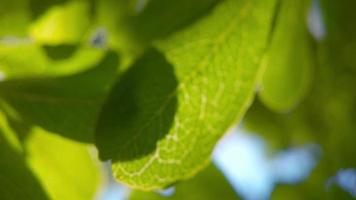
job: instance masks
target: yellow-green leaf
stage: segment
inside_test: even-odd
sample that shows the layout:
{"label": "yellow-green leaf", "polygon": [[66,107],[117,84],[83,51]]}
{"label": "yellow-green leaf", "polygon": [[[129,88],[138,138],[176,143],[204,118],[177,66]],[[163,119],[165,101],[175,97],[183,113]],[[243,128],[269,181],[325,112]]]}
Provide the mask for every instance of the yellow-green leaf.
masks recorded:
{"label": "yellow-green leaf", "polygon": [[267,43],[269,30],[275,5],[275,0],[260,1],[256,0],[226,0],[216,6],[209,16],[205,17],[183,30],[155,44],[156,50],[150,50],[139,59],[118,82],[107,102],[100,117],[96,134],[96,142],[102,159],[111,159],[113,164],[113,171],[116,179],[132,187],[147,190],[162,188],[179,180],[188,178],[204,168],[209,162],[211,153],[216,143],[219,139],[231,125],[239,120],[249,106],[255,90],[257,76],[260,71],[259,62]]}
{"label": "yellow-green leaf", "polygon": [[69,199],[78,200],[84,200],[93,199],[98,189],[99,181],[99,176],[100,168],[93,158],[97,155],[90,155],[89,148],[87,145],[76,142],[45,131],[39,128],[33,128],[33,129],[29,136],[25,141],[26,159],[30,167],[37,176],[44,188],[48,192],[50,199],[57,200]]}

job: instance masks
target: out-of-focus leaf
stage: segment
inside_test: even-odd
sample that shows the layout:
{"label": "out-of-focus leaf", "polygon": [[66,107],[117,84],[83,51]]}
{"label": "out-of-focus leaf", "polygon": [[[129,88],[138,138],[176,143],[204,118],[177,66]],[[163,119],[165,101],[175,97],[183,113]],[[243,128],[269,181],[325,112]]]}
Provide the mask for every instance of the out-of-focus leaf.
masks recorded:
{"label": "out-of-focus leaf", "polygon": [[0,83],[0,97],[5,103],[19,114],[27,122],[32,123],[52,132],[60,134],[63,136],[85,142],[92,142],[94,130],[96,123],[98,114],[105,98],[110,89],[110,87],[116,77],[116,73],[119,61],[116,53],[110,51],[94,68],[79,74],[72,75],[67,77],[51,78],[23,79],[5,81]]}
{"label": "out-of-focus leaf", "polygon": [[86,46],[65,46],[43,47],[26,40],[17,45],[15,41],[8,43],[0,43],[0,70],[4,75],[6,80],[24,78],[36,77],[63,76],[78,73],[92,67],[103,58],[105,54],[102,50]]}
{"label": "out-of-focus leaf", "polygon": [[83,200],[93,199],[97,191],[99,182],[99,173],[100,169],[98,165],[89,154],[88,146],[47,132],[39,128],[34,128],[30,135],[25,142],[24,146],[26,153],[26,158],[30,167],[37,176],[39,180],[48,193],[51,199],[56,200],[70,199]]}
{"label": "out-of-focus leaf", "polygon": [[27,35],[27,28],[31,20],[30,11],[29,13],[28,4],[28,0],[2,0],[1,2],[0,13],[0,39],[5,36],[12,36],[23,37]]}
{"label": "out-of-focus leaf", "polygon": [[[325,176],[325,170],[320,167],[317,171],[313,172],[313,175],[303,182],[299,184],[293,185],[278,185],[273,192],[271,196],[271,200],[283,200],[287,198],[293,200],[308,199],[312,200],[316,199],[335,200],[350,200],[354,199],[350,194],[335,186],[333,187],[327,187]],[[327,165],[329,163],[322,163]]]}
{"label": "out-of-focus leaf", "polygon": [[249,106],[255,90],[257,78],[260,71],[259,62],[267,43],[269,30],[276,1],[263,1],[247,0],[241,1],[227,0],[218,5],[210,15],[182,31],[155,44],[158,51],[150,51],[135,63],[117,84],[107,102],[100,117],[96,134],[96,141],[101,159],[112,159],[114,175],[118,180],[135,188],[150,190],[164,187],[179,180],[188,178],[200,171],[208,162],[212,151],[217,141],[233,123],[239,120]]}
{"label": "out-of-focus leaf", "polygon": [[356,49],[356,36],[355,38],[356,30],[356,11],[355,13],[356,5],[356,1],[342,0],[338,1],[328,0],[321,0],[323,11],[325,21],[327,29],[327,37],[325,42],[328,47],[327,48],[330,53],[331,57],[327,57],[329,61],[334,60],[334,64],[339,65],[342,61],[342,65],[351,69],[356,72],[356,61],[355,57]]}
{"label": "out-of-focus leaf", "polygon": [[269,109],[264,106],[261,102],[257,101],[251,106],[244,118],[243,127],[250,132],[257,133],[261,135],[268,141],[269,145],[272,149],[281,149],[289,147],[303,144],[309,141],[313,141],[314,135],[316,136],[313,130],[305,121],[311,119],[307,118],[304,109],[298,108],[288,113],[275,113]]}
{"label": "out-of-focus leaf", "polygon": [[89,1],[69,1],[68,3],[51,7],[35,22],[31,25],[30,30],[30,36],[35,39],[36,42],[43,44],[57,45],[62,44],[74,44],[80,41],[83,37],[89,26],[90,12],[90,6]]}
{"label": "out-of-focus leaf", "polygon": [[271,109],[278,112],[285,112],[290,110],[298,104],[308,91],[315,62],[314,61],[315,55],[313,54],[312,41],[310,34],[308,32],[305,19],[307,15],[307,9],[310,3],[310,0],[281,0],[280,11],[277,18],[276,24],[274,29],[271,43],[263,64],[266,69],[262,78],[261,89],[259,96],[262,102]]}
{"label": "out-of-focus leaf", "polygon": [[218,199],[231,200],[235,200],[239,199],[237,195],[221,173],[212,165],[210,166],[193,178],[175,185],[175,190],[173,194],[169,196],[164,196],[158,193],[149,192],[134,191],[131,195],[130,200],[143,200],[141,199],[150,200],[165,200],[163,199],[172,200],[214,200]]}
{"label": "out-of-focus leaf", "polygon": [[0,113],[0,199],[5,200],[21,199],[36,200],[44,200],[49,199],[46,193],[39,182],[36,177],[29,168],[26,163],[24,158],[16,145],[14,146],[13,139],[12,141],[7,138],[12,137],[17,137],[11,133],[6,121],[2,113]]}
{"label": "out-of-focus leaf", "polygon": [[[328,31],[326,37],[318,46],[318,53],[319,65],[316,70],[315,75],[315,79],[312,90],[305,100],[293,111],[287,114],[279,114],[278,120],[273,120],[277,114],[263,112],[255,107],[253,107],[245,120],[246,124],[252,125],[258,133],[265,133],[269,131],[272,134],[267,134],[269,139],[277,141],[282,140],[288,144],[295,143],[295,134],[290,135],[290,132],[296,132],[296,130],[309,136],[309,140],[320,143],[324,151],[321,161],[316,169],[308,180],[298,186],[282,187],[277,187],[274,195],[276,199],[284,199],[284,193],[290,196],[295,196],[299,199],[350,199],[350,196],[345,192],[331,188],[326,188],[327,181],[338,171],[343,168],[356,166],[356,161],[354,143],[356,139],[355,133],[356,127],[355,121],[356,117],[356,95],[353,91],[356,84],[355,76],[356,72],[354,69],[356,57],[351,55],[355,52],[352,47],[354,39],[352,36],[355,26],[351,23],[339,22],[340,19],[348,20],[352,19],[345,16],[354,16],[353,3],[349,1],[323,1],[329,5],[325,11],[326,24]],[[267,126],[278,127],[270,130]],[[298,120],[294,117],[299,113]]]}

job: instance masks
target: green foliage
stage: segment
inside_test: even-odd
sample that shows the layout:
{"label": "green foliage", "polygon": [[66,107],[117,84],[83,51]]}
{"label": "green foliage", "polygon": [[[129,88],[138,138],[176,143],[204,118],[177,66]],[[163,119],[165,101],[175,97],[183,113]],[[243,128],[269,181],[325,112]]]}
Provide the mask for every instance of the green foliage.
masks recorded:
{"label": "green foliage", "polygon": [[27,162],[42,184],[51,199],[70,199],[85,200],[93,198],[98,188],[99,180],[99,173],[97,164],[93,160],[93,155],[89,155],[89,150],[86,145],[57,136],[51,133],[46,132],[39,128],[34,128],[30,134],[24,145],[26,150]]}
{"label": "green foliage", "polygon": [[[115,178],[133,187],[147,190],[160,188],[177,181],[189,177],[205,166],[217,141],[225,132],[246,110],[251,101],[252,94],[256,84],[256,78],[259,72],[258,62],[263,52],[268,36],[268,27],[271,17],[274,6],[274,1],[259,2],[241,1],[226,1],[215,8],[211,15],[196,24],[181,32],[176,33],[168,39],[157,41],[156,46],[159,52],[150,51],[142,56],[123,76],[114,89],[105,106],[99,120],[96,138],[96,142],[102,159],[112,159]],[[191,45],[196,47],[189,51]],[[225,111],[224,115],[220,114],[221,110]]]}
{"label": "green foliage", "polygon": [[56,136],[37,127],[32,128],[27,134],[27,138],[24,143],[20,144],[20,142],[16,136],[14,130],[10,128],[11,123],[7,121],[3,113],[0,113],[0,125],[1,129],[0,140],[0,153],[1,157],[0,162],[1,173],[0,179],[1,187],[1,199],[32,199],[36,200],[49,199],[89,199],[93,197],[96,192],[99,181],[99,176],[97,166],[89,152],[87,146],[83,144]]}
{"label": "green foliage", "polygon": [[108,93],[108,89],[114,80],[118,63],[118,56],[112,52],[108,52],[106,56],[94,67],[85,72],[65,77],[51,78],[34,78],[4,81],[0,86],[0,92],[2,99],[2,103],[8,105],[13,110],[23,117],[23,119],[29,123],[39,125],[48,130],[70,138],[85,142],[92,142],[97,117],[106,94]]}
{"label": "green foliage", "polygon": [[[135,189],[146,190],[162,189],[176,184],[176,193],[167,199],[233,199],[237,198],[225,179],[211,166],[199,174],[210,162],[211,154],[217,142],[231,126],[239,122],[248,110],[243,123],[244,128],[262,135],[277,149],[312,141],[322,145],[324,152],[323,160],[307,181],[295,187],[278,187],[271,198],[279,199],[291,194],[297,199],[330,199],[342,195],[340,191],[325,192],[324,182],[340,168],[356,166],[354,143],[355,139],[356,95],[354,91],[356,70],[356,44],[355,3],[347,0],[323,0],[321,4],[327,28],[327,36],[319,42],[313,40],[304,22],[312,1],[306,0],[151,0],[146,1],[120,0],[2,0],[0,8],[0,199],[93,199],[96,193],[100,175],[99,165],[88,151],[88,145],[98,150],[98,156],[102,161],[110,160],[115,179]],[[156,193],[134,191],[130,199],[164,199]],[[256,92],[259,98],[252,104]]]}
{"label": "green foliage", "polygon": [[9,129],[8,125],[4,118],[3,114],[1,112],[0,121],[1,125],[0,138],[0,156],[1,154],[0,165],[1,170],[0,183],[2,184],[0,188],[1,195],[1,199],[7,200],[14,199],[29,199],[33,200],[38,199],[38,200],[47,199],[47,195],[37,179],[26,163],[24,157],[16,146],[7,139],[7,137],[11,137],[13,133]]}

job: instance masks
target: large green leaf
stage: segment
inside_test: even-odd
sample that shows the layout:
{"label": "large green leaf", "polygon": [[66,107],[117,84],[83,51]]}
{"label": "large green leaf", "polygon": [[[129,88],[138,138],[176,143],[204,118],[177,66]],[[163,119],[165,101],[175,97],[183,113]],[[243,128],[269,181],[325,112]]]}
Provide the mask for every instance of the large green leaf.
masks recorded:
{"label": "large green leaf", "polygon": [[239,120],[250,104],[255,90],[257,76],[260,71],[259,62],[267,43],[270,24],[276,1],[245,0],[241,1],[229,0],[223,2],[215,7],[211,14],[182,31],[166,39],[159,42],[155,45],[158,50],[150,50],[138,60],[116,85],[104,108],[98,123],[96,142],[101,159],[112,159],[114,176],[120,181],[132,187],[148,190],[164,187],[179,180],[189,178],[206,166],[209,161],[211,152],[218,140],[232,124]]}
{"label": "large green leaf", "polygon": [[52,132],[60,134],[64,136],[85,142],[92,142],[94,130],[98,114],[105,98],[116,76],[116,71],[119,64],[118,55],[110,51],[96,66],[89,70],[79,74],[72,75],[67,77],[8,80],[0,83],[0,97],[6,105],[23,117],[26,122],[32,123]]}
{"label": "large green leaf", "polygon": [[143,200],[141,199],[150,200],[212,200],[220,199],[229,200],[235,200],[239,199],[237,195],[221,173],[212,165],[210,166],[193,178],[188,180],[184,182],[179,183],[175,186],[174,193],[170,196],[164,196],[160,194],[152,192],[133,191],[130,197],[130,200]]}
{"label": "large green leaf", "polygon": [[42,200],[49,199],[46,193],[39,182],[36,177],[27,165],[25,159],[21,153],[18,146],[15,144],[13,139],[7,139],[11,137],[13,138],[15,137],[8,126],[7,122],[4,117],[0,111],[0,199],[5,200],[19,199],[38,200]]}
{"label": "large green leaf", "polygon": [[261,89],[259,96],[263,103],[274,111],[283,112],[288,111],[296,106],[306,94],[310,86],[312,71],[315,63],[313,59],[315,58],[312,47],[312,40],[306,26],[307,9],[310,3],[310,0],[281,0],[280,10],[273,33],[272,41],[263,63],[265,65],[266,69],[262,78]]}

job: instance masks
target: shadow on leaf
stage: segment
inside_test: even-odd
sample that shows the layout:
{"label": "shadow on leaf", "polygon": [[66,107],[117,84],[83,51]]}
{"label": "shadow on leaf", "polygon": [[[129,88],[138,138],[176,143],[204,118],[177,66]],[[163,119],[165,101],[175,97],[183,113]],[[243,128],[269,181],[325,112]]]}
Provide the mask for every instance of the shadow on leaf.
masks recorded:
{"label": "shadow on leaf", "polygon": [[43,46],[43,48],[45,52],[48,57],[55,61],[66,59],[68,59],[77,51],[78,47],[79,46],[73,45],[60,45],[56,46]]}
{"label": "shadow on leaf", "polygon": [[102,160],[124,161],[136,159],[144,156],[154,151],[158,141],[164,137],[168,132],[175,116],[177,105],[177,98],[174,92],[177,86],[177,82],[172,65],[167,61],[163,55],[154,49],[150,49],[125,73],[117,83],[107,101],[100,116],[97,127],[96,136],[96,144],[99,150],[99,155]]}

